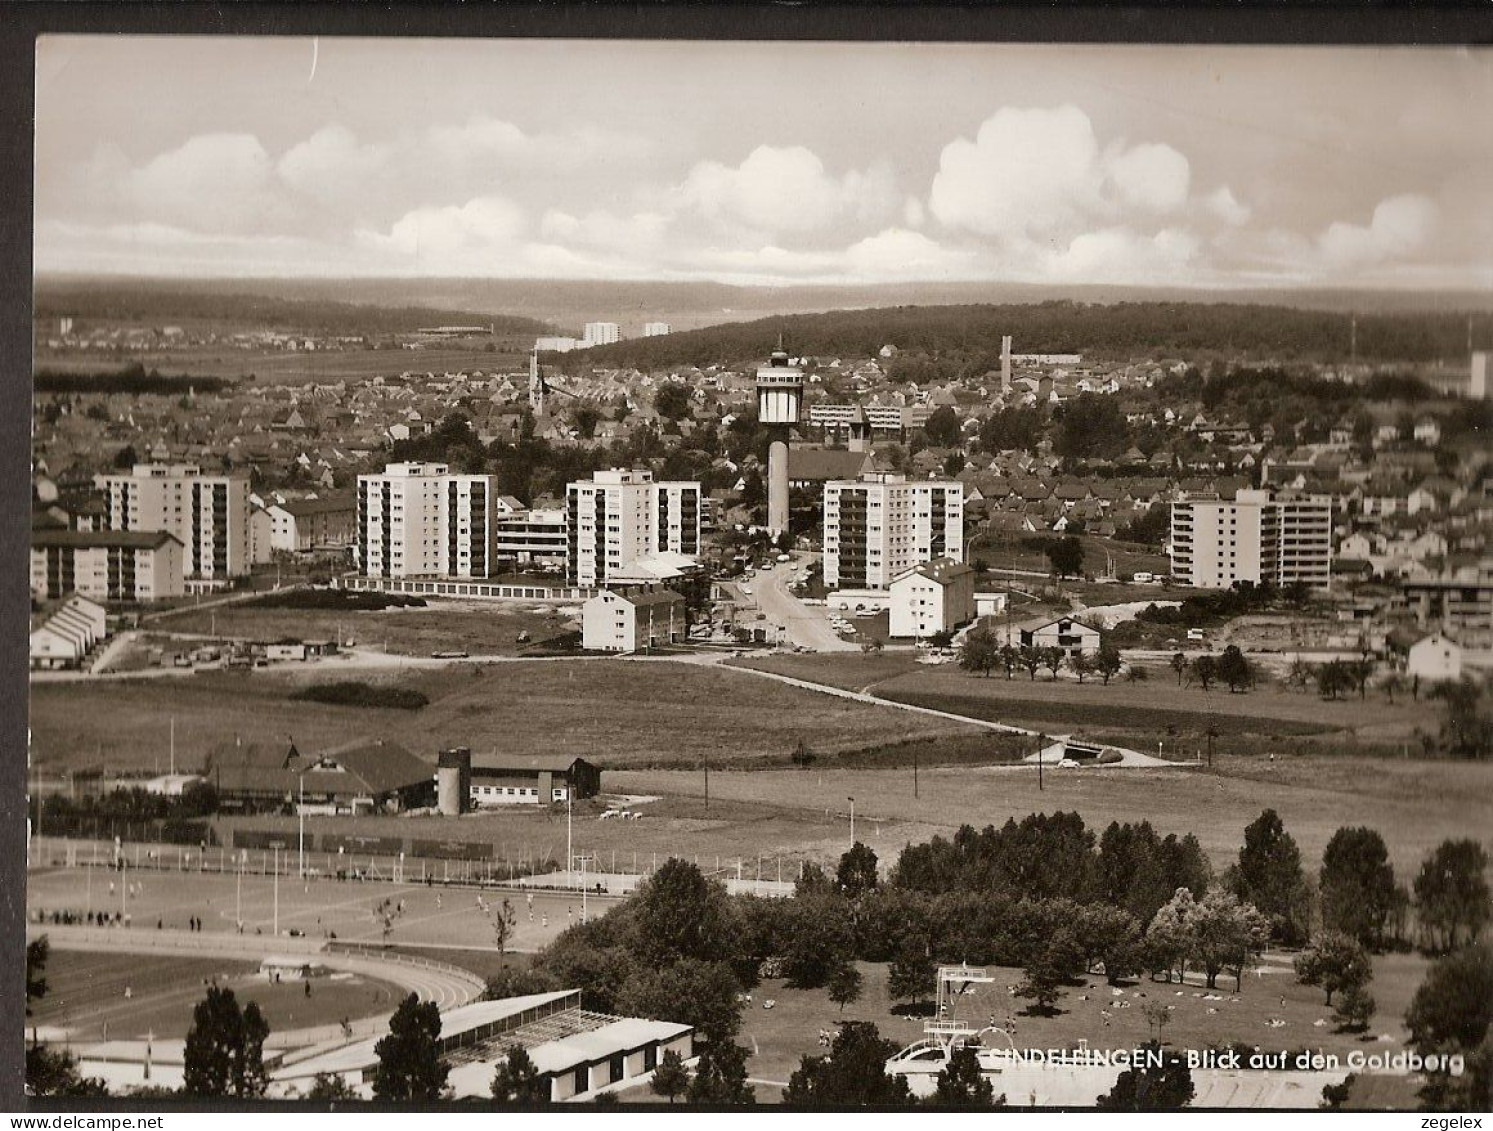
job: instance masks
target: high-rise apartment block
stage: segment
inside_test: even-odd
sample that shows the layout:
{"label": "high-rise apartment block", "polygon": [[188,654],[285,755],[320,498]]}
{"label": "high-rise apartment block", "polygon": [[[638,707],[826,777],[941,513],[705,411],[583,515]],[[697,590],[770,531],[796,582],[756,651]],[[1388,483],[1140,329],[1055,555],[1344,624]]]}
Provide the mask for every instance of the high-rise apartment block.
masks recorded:
{"label": "high-rise apartment block", "polygon": [[1191,497],[1171,504],[1171,534],[1169,548],[1174,582],[1203,589],[1228,589],[1240,585],[1268,584],[1283,587],[1301,583],[1319,591],[1329,589],[1332,529],[1331,501],[1313,498],[1275,498],[1269,490],[1239,490],[1232,501],[1212,496]]}
{"label": "high-rise apartment block", "polygon": [[171,534],[183,546],[182,569],[187,580],[223,583],[251,571],[249,481],[245,477],[205,474],[196,465],[138,464],[129,472],[95,476],[95,486],[103,493],[104,525],[107,530]]}
{"label": "high-rise apartment block", "polygon": [[671,328],[670,324],[666,322],[657,321],[645,323],[642,330],[642,337],[661,336],[665,336],[671,333]]}
{"label": "high-rise apartment block", "polygon": [[585,324],[582,346],[587,347],[616,343],[620,340],[620,329],[618,324],[609,322],[595,322]]}
{"label": "high-rise apartment block", "polygon": [[384,473],[359,476],[357,502],[357,550],[359,567],[364,576],[395,578],[424,577],[484,578],[490,576],[492,564],[491,539],[498,506],[496,478],[488,475],[453,474],[447,465],[436,463],[387,464]]}
{"label": "high-rise apartment block", "polygon": [[963,559],[963,485],[957,481],[909,481],[904,475],[873,473],[856,480],[826,482],[824,490],[824,582],[829,588],[886,590],[894,578],[913,567],[937,558]]}
{"label": "high-rise apartment block", "polygon": [[596,472],[591,480],[567,484],[567,521],[569,544],[566,558],[567,576],[572,585],[603,586],[611,576],[643,557],[670,552],[693,557],[700,553],[701,509],[701,485],[697,482],[657,482],[649,470],[614,469]]}

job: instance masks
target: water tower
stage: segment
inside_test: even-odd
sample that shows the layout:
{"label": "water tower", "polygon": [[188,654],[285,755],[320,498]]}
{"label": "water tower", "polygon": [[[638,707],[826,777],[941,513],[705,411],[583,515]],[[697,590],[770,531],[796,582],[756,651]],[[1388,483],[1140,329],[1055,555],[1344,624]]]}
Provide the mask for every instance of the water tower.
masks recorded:
{"label": "water tower", "polygon": [[759,423],[770,430],[770,442],[768,460],[768,501],[767,526],[775,537],[789,529],[789,440],[792,427],[799,423],[803,391],[802,369],[792,365],[780,338],[778,347],[771,355],[767,365],[758,369],[756,379]]}

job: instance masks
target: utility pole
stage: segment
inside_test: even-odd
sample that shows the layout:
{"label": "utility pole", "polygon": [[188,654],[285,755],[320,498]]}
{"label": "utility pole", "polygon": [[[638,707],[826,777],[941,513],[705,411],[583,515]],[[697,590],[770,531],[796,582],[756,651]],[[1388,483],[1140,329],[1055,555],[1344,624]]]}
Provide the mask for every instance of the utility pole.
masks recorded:
{"label": "utility pole", "polygon": [[851,847],[853,848],[856,842],[855,835],[855,810],[854,806],[855,802],[853,797],[849,797],[848,800],[850,804],[850,837]]}
{"label": "utility pole", "polygon": [[273,924],[272,933],[278,939],[278,879],[279,875],[278,860],[279,847],[277,844],[274,849],[273,905]]}
{"label": "utility pole", "polygon": [[708,814],[710,800],[709,787],[709,763],[708,753],[703,756],[702,762],[704,771],[704,809]]}
{"label": "utility pole", "polygon": [[302,770],[298,776],[298,788],[299,792],[298,803],[298,873],[301,879],[305,880],[305,841],[304,776],[305,770]]}
{"label": "utility pole", "polygon": [[918,773],[919,763],[917,746],[914,744],[913,753],[914,787],[914,792],[915,800],[919,795],[919,784]]}
{"label": "utility pole", "polygon": [[174,762],[174,714],[170,719],[169,759],[169,772],[173,777],[175,773]]}
{"label": "utility pole", "polygon": [[566,793],[567,805],[567,884],[573,887],[574,883],[573,867],[574,863],[573,852],[573,807],[572,802],[573,786],[567,785]]}
{"label": "utility pole", "polygon": [[1046,742],[1046,736],[1039,733],[1038,740],[1037,760],[1039,775],[1039,792],[1044,791],[1043,774],[1044,752]]}

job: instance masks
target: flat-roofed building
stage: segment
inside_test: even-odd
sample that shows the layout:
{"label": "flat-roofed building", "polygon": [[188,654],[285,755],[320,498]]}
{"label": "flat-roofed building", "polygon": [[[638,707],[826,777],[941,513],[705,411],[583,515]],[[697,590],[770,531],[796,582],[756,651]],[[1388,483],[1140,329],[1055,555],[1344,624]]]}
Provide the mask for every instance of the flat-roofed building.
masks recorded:
{"label": "flat-roofed building", "polygon": [[1468,566],[1448,575],[1405,581],[1402,586],[1403,595],[1420,629],[1441,633],[1455,641],[1469,655],[1474,666],[1486,666],[1493,653],[1493,560],[1486,560],[1475,566]]}
{"label": "flat-roofed building", "polygon": [[392,578],[428,577],[485,578],[493,574],[492,533],[498,509],[496,483],[494,476],[451,473],[449,465],[438,463],[401,463],[387,465],[383,474],[359,475],[356,508],[358,566],[364,576]]}
{"label": "flat-roofed building", "polygon": [[940,557],[963,560],[963,485],[957,480],[910,481],[903,475],[875,473],[853,480],[827,482],[824,489],[824,583],[831,589],[886,590],[894,578],[917,565]]}
{"label": "flat-roofed building", "polygon": [[1231,501],[1214,496],[1194,496],[1172,503],[1169,548],[1174,582],[1203,589],[1229,589],[1237,586],[1268,584],[1281,587],[1303,584],[1320,591],[1330,588],[1332,532],[1332,505],[1330,499],[1311,497],[1276,497],[1270,490],[1238,490]]}
{"label": "flat-roofed building", "polygon": [[30,551],[31,593],[39,599],[57,599],[74,592],[96,600],[123,602],[149,602],[183,595],[185,589],[183,570],[184,548],[174,535],[165,531],[117,531],[88,532],[64,530],[46,530],[33,533]]}
{"label": "flat-roofed building", "polygon": [[357,528],[357,498],[353,493],[317,498],[305,498],[270,504],[266,509],[271,525],[269,541],[272,549],[299,554],[331,549],[343,549],[354,544]]}
{"label": "flat-roofed building", "polygon": [[502,514],[495,519],[493,529],[493,557],[500,562],[509,561],[519,564],[539,564],[564,567],[568,546],[568,530],[565,509],[531,509]]}
{"label": "flat-roofed building", "polygon": [[573,585],[604,586],[613,573],[652,553],[670,552],[696,558],[701,550],[702,494],[699,482],[655,481],[651,471],[644,469],[613,469],[596,472],[591,479],[567,484],[567,576]]}
{"label": "flat-roofed building", "polygon": [[129,474],[106,474],[95,477],[95,486],[102,492],[104,504],[103,526],[111,531],[150,532],[162,531],[173,535],[184,549],[183,570],[186,579],[224,583],[251,571],[249,480],[235,475],[207,475],[197,465],[137,464]]}

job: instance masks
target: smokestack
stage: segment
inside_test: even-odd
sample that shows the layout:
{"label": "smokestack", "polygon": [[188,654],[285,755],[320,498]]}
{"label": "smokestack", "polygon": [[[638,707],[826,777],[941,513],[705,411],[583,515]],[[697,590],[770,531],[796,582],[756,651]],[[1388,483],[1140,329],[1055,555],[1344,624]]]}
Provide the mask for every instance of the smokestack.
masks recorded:
{"label": "smokestack", "polygon": [[1002,339],[1001,366],[1001,387],[1003,393],[1009,392],[1011,384],[1011,353],[1012,339],[1011,335],[1004,335]]}

